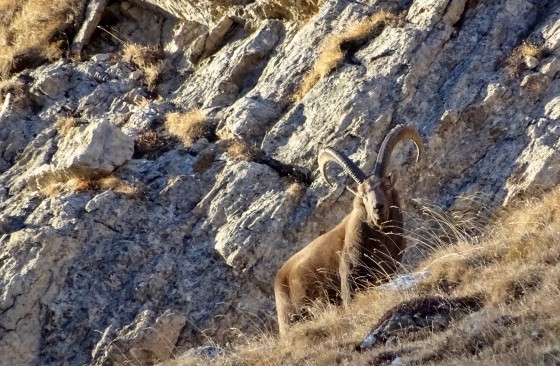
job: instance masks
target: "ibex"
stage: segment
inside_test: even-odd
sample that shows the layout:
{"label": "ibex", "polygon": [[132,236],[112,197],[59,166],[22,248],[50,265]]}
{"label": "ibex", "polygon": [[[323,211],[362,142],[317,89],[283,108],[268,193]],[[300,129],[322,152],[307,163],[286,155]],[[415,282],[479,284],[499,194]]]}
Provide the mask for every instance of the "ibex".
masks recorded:
{"label": "ibex", "polygon": [[381,146],[373,173],[369,177],[353,162],[346,156],[330,148],[323,149],[318,156],[318,164],[322,175],[328,184],[333,186],[326,174],[326,165],[331,162],[338,164],[358,184],[356,189],[346,188],[354,194],[353,209],[334,229],[320,236],[290,258],[278,271],[274,283],[274,287],[280,334],[284,334],[289,324],[305,317],[307,309],[316,301],[325,300],[335,304],[348,304],[353,294],[371,284],[381,283],[395,272],[405,250],[405,241],[403,235],[403,220],[398,195],[394,187],[397,176],[393,173],[386,174],[392,152],[397,143],[405,139],[411,139],[417,146],[417,162],[423,153],[422,139],[416,130],[399,124],[387,134]]}

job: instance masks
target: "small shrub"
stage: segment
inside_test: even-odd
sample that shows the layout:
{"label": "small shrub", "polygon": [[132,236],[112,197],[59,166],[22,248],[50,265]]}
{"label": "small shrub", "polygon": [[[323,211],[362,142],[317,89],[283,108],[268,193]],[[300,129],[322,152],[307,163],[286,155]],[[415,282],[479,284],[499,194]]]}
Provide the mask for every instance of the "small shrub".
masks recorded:
{"label": "small shrub", "polygon": [[379,34],[388,22],[396,19],[395,15],[386,11],[381,11],[356,24],[341,34],[328,37],[323,43],[322,50],[313,67],[305,76],[300,87],[293,98],[300,101],[306,93],[319,81],[342,63],[348,50],[374,37]]}
{"label": "small shrub", "polygon": [[2,49],[0,53],[0,79],[6,79],[12,74],[28,68],[36,67],[47,61],[53,61],[63,56],[68,47],[67,41],[69,37],[64,33],[71,33],[76,27],[76,21],[82,13],[82,1],[76,0],[61,0],[57,1],[37,0],[20,1],[8,0],[0,0],[0,45]]}
{"label": "small shrub", "polygon": [[195,141],[209,133],[208,119],[204,112],[199,109],[193,109],[186,113],[174,112],[166,115],[165,126],[169,133],[173,136],[177,137],[186,146],[192,145]]}
{"label": "small shrub", "polygon": [[58,132],[60,134],[63,136],[67,136],[70,131],[77,125],[76,120],[74,117],[68,116],[59,116],[55,122],[54,127]]}
{"label": "small shrub", "polygon": [[227,153],[233,160],[238,161],[252,161],[260,155],[260,150],[254,146],[250,146],[244,142],[238,139],[230,141],[227,148]]}
{"label": "small shrub", "polygon": [[298,199],[304,194],[305,190],[305,186],[302,184],[298,182],[292,182],[288,187],[286,191],[286,193],[289,197],[297,200]]}
{"label": "small shrub", "polygon": [[164,64],[163,60],[164,56],[163,50],[157,47],[140,45],[133,43],[126,43],[123,49],[123,57],[124,61],[134,64],[138,69],[142,71],[145,83],[150,91],[154,91],[157,83],[159,80],[164,68]]}
{"label": "small shrub", "polygon": [[162,153],[166,151],[172,143],[171,138],[162,135],[155,131],[149,130],[145,130],[139,132],[137,136],[134,139],[134,157],[137,158],[144,157],[150,159],[152,159],[158,156]]}
{"label": "small shrub", "polygon": [[511,54],[507,57],[504,63],[506,69],[511,77],[518,77],[525,68],[526,66],[526,58],[532,58],[541,59],[543,51],[538,45],[525,41],[520,45],[513,50]]}

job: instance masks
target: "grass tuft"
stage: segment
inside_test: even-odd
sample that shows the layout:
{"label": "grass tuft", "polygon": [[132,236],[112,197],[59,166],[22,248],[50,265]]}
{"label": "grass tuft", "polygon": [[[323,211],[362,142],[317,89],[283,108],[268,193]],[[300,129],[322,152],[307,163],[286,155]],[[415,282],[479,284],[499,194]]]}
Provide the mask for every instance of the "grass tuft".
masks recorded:
{"label": "grass tuft", "polygon": [[191,146],[194,142],[208,134],[210,128],[206,114],[202,110],[194,108],[185,113],[175,112],[167,114],[165,120],[165,126],[168,132],[180,140],[187,147]]}
{"label": "grass tuft", "polygon": [[341,34],[329,36],[323,43],[322,50],[313,67],[305,76],[300,87],[294,96],[294,100],[298,101],[320,80],[327,75],[333,70],[342,64],[347,51],[360,45],[370,39],[378,35],[389,22],[398,19],[394,14],[385,11],[381,11],[352,26],[347,30]]}
{"label": "grass tuft", "polygon": [[78,193],[90,191],[96,191],[100,189],[99,181],[91,178],[75,177],[68,180],[65,185],[65,189],[73,193]]}
{"label": "grass tuft", "polygon": [[94,191],[103,191],[112,190],[122,194],[130,198],[140,198],[145,192],[144,187],[140,184],[129,184],[114,176],[110,176],[102,178],[95,178],[75,176],[71,177],[59,176],[52,176],[41,184],[40,191],[43,196],[48,197],[56,197],[65,192],[76,193],[80,193]]}
{"label": "grass tuft", "polygon": [[11,93],[13,96],[15,101],[18,101],[24,98],[25,94],[26,94],[25,85],[21,80],[14,78],[6,80],[0,80],[0,100],[4,100],[8,93]]}
{"label": "grass tuft", "polygon": [[130,198],[139,198],[145,193],[145,189],[141,185],[137,184],[130,184],[123,181],[119,178],[114,176],[109,176],[99,180],[99,190],[112,190],[119,193],[123,194]]}
{"label": "grass tuft", "polygon": [[543,54],[543,50],[536,44],[525,41],[522,44],[515,48],[509,56],[504,60],[504,65],[509,75],[513,78],[517,78],[521,73],[527,66],[527,59],[529,58],[540,59]]}
{"label": "grass tuft", "polygon": [[55,122],[54,127],[58,132],[60,134],[63,136],[67,136],[72,129],[77,126],[77,122],[75,118],[70,116],[59,116]]}
{"label": "grass tuft", "polygon": [[296,200],[301,198],[305,192],[305,187],[306,186],[301,183],[297,182],[292,182],[288,187],[286,191],[286,194],[291,198]]}
{"label": "grass tuft", "polygon": [[124,45],[123,52],[123,60],[132,63],[142,72],[145,83],[150,91],[154,91],[157,84],[164,70],[164,54],[161,48],[150,46],[146,46],[134,43],[128,43]]}
{"label": "grass tuft", "polygon": [[83,2],[79,0],[60,0],[56,1],[38,0],[0,0],[0,46],[2,50],[0,54],[0,79],[6,79],[11,75],[28,68],[34,68],[48,61],[53,61],[64,56],[68,48],[69,38],[77,27],[76,23],[81,15]]}
{"label": "grass tuft", "polygon": [[230,140],[227,146],[227,152],[230,157],[235,161],[252,161],[256,159],[260,154],[260,150],[255,146],[251,146],[239,139]]}

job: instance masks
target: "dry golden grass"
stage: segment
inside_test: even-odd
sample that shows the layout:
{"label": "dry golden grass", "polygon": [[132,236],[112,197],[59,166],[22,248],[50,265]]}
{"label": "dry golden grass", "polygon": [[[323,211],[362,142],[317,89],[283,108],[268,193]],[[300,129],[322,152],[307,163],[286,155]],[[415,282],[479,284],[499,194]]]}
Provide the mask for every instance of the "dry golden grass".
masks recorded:
{"label": "dry golden grass", "polygon": [[151,91],[155,90],[156,85],[159,80],[164,69],[164,64],[163,60],[164,56],[163,50],[157,47],[152,46],[148,46],[132,43],[128,43],[124,45],[123,52],[123,57],[124,61],[132,63],[142,72],[144,80],[149,90]]}
{"label": "dry golden grass", "polygon": [[130,198],[140,198],[144,193],[144,188],[139,184],[129,184],[114,176],[110,176],[102,178],[96,178],[73,176],[74,177],[58,176],[52,176],[48,178],[44,178],[42,183],[39,188],[42,195],[46,197],[55,197],[65,192],[75,193],[79,193],[91,191],[101,191],[112,190],[122,194]]}
{"label": "dry golden grass", "polygon": [[44,62],[54,60],[63,56],[68,47],[69,38],[68,33],[73,33],[76,27],[75,23],[80,16],[82,9],[82,1],[76,0],[59,0],[55,1],[39,0],[0,0],[0,46],[2,50],[0,54],[0,79],[6,79],[12,74],[27,68],[37,67]]}
{"label": "dry golden grass", "polygon": [[78,193],[90,191],[94,191],[99,190],[100,186],[99,182],[97,180],[90,178],[79,177],[75,177],[68,180],[64,185],[64,189],[73,193]]}
{"label": "dry golden grass", "polygon": [[303,24],[316,14],[319,10],[320,6],[323,4],[324,0],[305,0],[296,2],[297,8],[295,11],[295,18],[300,24]]}
{"label": "dry golden grass", "polygon": [[390,22],[398,18],[393,14],[385,11],[381,11],[352,26],[347,30],[341,34],[329,36],[323,43],[322,50],[313,67],[305,76],[300,87],[294,95],[294,100],[301,100],[306,93],[320,80],[331,72],[332,70],[341,65],[344,59],[346,51],[352,44],[358,44],[374,37]]}
{"label": "dry golden grass", "polygon": [[227,146],[227,153],[233,160],[238,161],[252,161],[259,156],[260,152],[258,148],[254,146],[249,145],[243,141],[238,139],[230,140]]}
{"label": "dry golden grass", "polygon": [[59,116],[55,122],[54,124],[54,128],[63,136],[67,136],[70,131],[77,125],[76,120],[74,117],[68,116]]}
{"label": "dry golden grass", "polygon": [[20,80],[14,79],[9,79],[7,80],[0,80],[0,100],[4,100],[4,99],[9,92],[13,95],[15,102],[23,98],[26,92],[24,83]]}
{"label": "dry golden grass", "polygon": [[114,176],[109,176],[99,180],[99,186],[100,190],[112,190],[119,193],[123,194],[130,198],[137,198],[141,197],[144,193],[145,189],[141,185],[137,184],[129,184]]}
{"label": "dry golden grass", "polygon": [[261,5],[262,9],[256,9],[266,14],[266,18],[277,18],[297,21],[300,25],[304,23],[317,13],[324,0],[303,0],[295,2],[286,2],[274,0],[264,3]]}
{"label": "dry golden grass", "polygon": [[[540,199],[527,201],[503,212],[480,237],[462,241],[445,247],[434,243],[434,253],[419,265],[418,269],[429,269],[430,275],[411,289],[387,291],[375,289],[359,294],[347,308],[324,305],[313,309],[313,319],[294,325],[282,339],[278,339],[274,331],[264,329],[261,335],[247,339],[233,346],[230,354],[212,359],[212,365],[357,365],[390,364],[395,357],[402,356],[403,364],[440,365],[547,365],[560,364],[560,299],[560,187]],[[478,295],[485,299],[481,310],[467,316],[457,317],[445,330],[401,333],[393,343],[379,345],[366,352],[358,353],[354,349],[380,317],[389,309],[406,300],[435,295],[456,297]],[[193,357],[183,357],[163,364],[167,366],[200,365],[209,364],[209,360]]]}
{"label": "dry golden grass", "polygon": [[[324,2],[324,0],[301,0],[295,1],[273,0],[267,0],[260,2],[256,2],[252,11],[260,17],[268,19],[281,19],[289,21],[294,21],[301,25],[308,20],[318,12],[320,7]],[[233,5],[217,5],[216,7],[215,14],[224,14],[231,13]],[[251,26],[249,23],[245,26]]]}
{"label": "dry golden grass", "polygon": [[43,197],[55,197],[59,195],[63,192],[64,188],[64,184],[63,180],[53,176],[41,179],[40,185],[39,183],[37,189]]}
{"label": "dry golden grass", "polygon": [[199,109],[193,109],[185,113],[175,112],[167,114],[165,120],[165,126],[168,132],[173,136],[177,137],[187,147],[193,144],[197,140],[207,134],[209,130],[208,121],[207,117],[204,112]]}
{"label": "dry golden grass", "polygon": [[529,56],[537,58],[540,58],[541,54],[541,49],[536,44],[528,43],[530,42],[525,42],[518,46],[516,52],[520,53],[523,56]]}
{"label": "dry golden grass", "polygon": [[542,56],[543,50],[537,45],[526,41],[514,49],[504,62],[506,69],[511,77],[518,77],[526,66],[525,62],[528,57],[533,58],[540,59]]}
{"label": "dry golden grass", "polygon": [[296,182],[292,182],[288,187],[286,191],[287,195],[291,198],[296,200],[302,197],[305,192],[305,187],[302,183]]}

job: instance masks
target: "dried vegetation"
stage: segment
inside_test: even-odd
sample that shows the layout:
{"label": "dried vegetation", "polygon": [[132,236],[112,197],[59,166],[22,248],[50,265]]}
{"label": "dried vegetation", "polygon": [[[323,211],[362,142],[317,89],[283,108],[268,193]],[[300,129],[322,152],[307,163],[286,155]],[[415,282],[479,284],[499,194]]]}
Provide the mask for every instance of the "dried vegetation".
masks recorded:
{"label": "dried vegetation", "polygon": [[168,132],[180,140],[187,147],[191,146],[195,141],[209,134],[210,128],[206,114],[199,109],[194,108],[185,113],[177,112],[173,112],[166,115],[165,122],[165,126]]}
{"label": "dried vegetation", "polygon": [[299,182],[292,182],[288,187],[286,191],[287,196],[291,198],[296,200],[301,198],[305,192],[305,185]]}
{"label": "dried vegetation", "polygon": [[77,122],[75,118],[71,116],[59,116],[55,122],[54,127],[58,132],[60,134],[63,136],[67,136],[72,129],[77,126]]}
{"label": "dried vegetation", "polygon": [[123,60],[132,63],[141,71],[145,82],[150,91],[154,91],[164,69],[164,54],[162,49],[154,46],[147,46],[134,43],[128,43],[124,45],[123,52]]}
{"label": "dried vegetation", "polygon": [[4,100],[4,99],[8,93],[12,94],[16,101],[23,99],[26,93],[25,84],[19,79],[14,78],[12,79],[4,80],[0,81],[0,100]]}
{"label": "dried vegetation", "polygon": [[348,51],[357,48],[379,34],[389,22],[398,19],[394,14],[384,11],[380,11],[356,24],[352,26],[341,34],[331,35],[323,42],[322,49],[313,67],[305,76],[300,87],[293,98],[300,101],[306,93],[320,80],[327,75],[333,70],[342,64]]}
{"label": "dried vegetation", "polygon": [[150,130],[143,130],[145,131],[140,131],[134,139],[134,158],[142,158],[153,159],[157,157],[169,149],[173,143],[173,139],[160,133],[156,131]]}
{"label": "dried vegetation", "polygon": [[532,64],[535,60],[538,61],[542,57],[543,51],[538,45],[526,41],[514,49],[510,55],[505,59],[504,64],[506,69],[511,77],[518,77],[525,68],[532,68],[531,62]]}
{"label": "dried vegetation", "polygon": [[303,23],[317,13],[324,0],[301,0],[296,2],[272,0],[261,5],[261,10],[256,12],[261,12],[265,14],[267,18],[277,18],[289,20],[294,20]]}
{"label": "dried vegetation", "polygon": [[125,182],[119,178],[113,175],[101,178],[95,178],[75,176],[71,177],[59,177],[53,176],[41,184],[40,191],[45,197],[52,197],[57,196],[63,193],[79,193],[91,191],[104,191],[111,190],[122,194],[130,198],[138,198],[142,196],[145,190],[142,184],[138,183],[133,184]]}
{"label": "dried vegetation", "polygon": [[[387,365],[400,356],[404,365],[543,365],[558,364],[560,359],[560,317],[560,236],[560,188],[539,199],[527,201],[502,213],[485,232],[476,237],[458,233],[463,239],[452,245],[442,246],[440,237],[436,236],[430,245],[433,253],[418,266],[420,270],[429,269],[430,275],[412,288],[388,291],[377,288],[358,295],[347,310],[324,304],[312,309],[314,320],[294,325],[283,339],[277,339],[275,329],[260,329],[261,335],[240,342],[233,347],[230,354],[212,359],[214,365]],[[417,304],[435,298],[465,298],[474,296],[483,300],[480,309],[457,315],[444,327],[431,327],[415,332],[400,331],[394,339],[361,353],[354,350],[375,323],[387,316],[387,311],[399,304]],[[163,364],[167,366],[202,365],[208,364],[208,360],[185,356]],[[430,241],[429,236],[421,240]]]}
{"label": "dried vegetation", "polygon": [[28,68],[36,67],[47,61],[52,61],[62,57],[68,48],[69,41],[76,28],[76,24],[81,14],[84,1],[77,0],[59,0],[55,1],[37,0],[0,0],[0,49],[0,79],[6,79],[12,74]]}
{"label": "dried vegetation", "polygon": [[238,161],[252,161],[260,155],[260,150],[255,146],[248,145],[247,143],[242,140],[238,139],[235,139],[228,141],[227,148],[227,153],[233,160]]}

